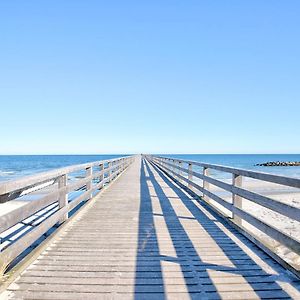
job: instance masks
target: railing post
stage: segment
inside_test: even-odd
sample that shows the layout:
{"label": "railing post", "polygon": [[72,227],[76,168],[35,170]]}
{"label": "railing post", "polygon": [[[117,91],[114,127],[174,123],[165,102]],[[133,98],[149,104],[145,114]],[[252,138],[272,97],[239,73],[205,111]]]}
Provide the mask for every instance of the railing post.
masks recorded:
{"label": "railing post", "polygon": [[119,160],[115,161],[115,167],[116,165],[115,170],[115,174],[114,178],[118,176],[119,172]]}
{"label": "railing post", "polygon": [[[209,192],[209,187],[210,187],[209,183],[203,179],[203,189],[208,190]],[[205,167],[203,167],[203,175],[205,176],[209,176],[209,168]],[[202,196],[205,201],[209,202],[209,197],[203,193],[203,196]]]}
{"label": "railing post", "polygon": [[[92,188],[92,177],[86,184],[86,191],[90,191]],[[86,167],[86,176],[85,174],[86,178],[87,178],[91,176],[92,176],[92,167],[88,167],[87,169]],[[91,194],[90,192],[87,200],[90,200],[92,197],[92,191]]]}
{"label": "railing post", "polygon": [[[59,210],[67,205],[68,205],[68,194],[66,189],[59,192],[59,197],[58,201],[59,205]],[[66,188],[68,179],[68,175],[66,174],[62,175],[58,178],[58,189],[61,189]],[[68,212],[66,212],[62,217],[59,222],[59,225],[68,219]]]}
{"label": "railing post", "polygon": [[[242,197],[239,196],[233,193],[232,195],[232,199],[234,207],[236,207],[240,209],[242,209]],[[232,174],[232,185],[236,187],[242,187],[242,176],[240,175]],[[242,224],[242,219],[235,214],[233,212],[233,220],[237,225],[241,226]]]}
{"label": "railing post", "polygon": [[108,172],[108,181],[109,183],[112,179],[111,180],[112,170],[110,168],[112,167],[112,163],[110,160],[108,163],[108,169],[110,169]]}
{"label": "railing post", "polygon": [[118,164],[117,171],[118,176],[122,171],[123,162],[122,164],[123,159],[121,159],[117,161]]}
{"label": "railing post", "polygon": [[122,158],[121,163],[120,169],[122,173],[125,169],[125,158]]}
{"label": "railing post", "polygon": [[[178,169],[178,173],[179,177],[178,175],[178,181],[181,182],[183,181],[179,178],[180,174],[181,176],[182,174],[181,170]],[[181,168],[182,167],[182,163],[180,160],[178,163],[178,167]]]}
{"label": "railing post", "polygon": [[177,161],[176,163],[174,159],[172,160],[173,166],[172,165],[173,175],[172,175],[175,179],[176,177],[176,172],[177,174],[176,167]]}
{"label": "railing post", "polygon": [[112,175],[112,181],[115,177],[115,161],[112,161],[111,165],[112,169],[111,173]]}
{"label": "railing post", "polygon": [[171,158],[169,162],[171,162],[169,163],[173,165],[169,166],[172,178],[173,176],[174,178],[174,165],[173,167],[174,163],[174,160],[172,159]]}
{"label": "railing post", "polygon": [[[192,169],[193,167],[191,163],[189,163],[188,166],[188,179],[189,181],[193,181],[193,172],[192,174],[193,170]],[[192,186],[190,183],[191,182],[188,183],[188,188],[190,188],[191,190]]]}
{"label": "railing post", "polygon": [[101,187],[102,189],[104,185],[104,164],[103,163],[99,165],[100,169],[100,173],[101,171],[102,173],[100,176],[100,182],[102,182]]}
{"label": "railing post", "polygon": [[113,177],[117,177],[119,173],[119,167],[120,169],[119,164],[119,160],[117,161],[115,161],[115,167],[116,165],[115,170],[115,176]]}
{"label": "railing post", "polygon": [[114,161],[114,177],[112,178],[116,178],[118,175],[118,161]]}
{"label": "railing post", "polygon": [[174,160],[174,169],[175,175],[174,173],[174,178],[178,180],[178,171],[177,167],[178,165],[178,161],[176,160]]}

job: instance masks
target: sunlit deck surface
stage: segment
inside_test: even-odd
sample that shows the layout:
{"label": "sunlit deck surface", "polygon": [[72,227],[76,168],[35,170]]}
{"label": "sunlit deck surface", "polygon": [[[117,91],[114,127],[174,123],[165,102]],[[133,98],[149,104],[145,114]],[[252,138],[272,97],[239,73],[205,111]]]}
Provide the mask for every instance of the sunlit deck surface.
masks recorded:
{"label": "sunlit deck surface", "polygon": [[93,199],[91,205],[87,207],[56,236],[48,248],[9,286],[7,291],[2,295],[2,299],[162,299],[300,299],[299,287],[300,282],[255,245],[221,219],[204,204],[200,204],[163,173],[148,162],[137,157],[132,165],[108,188]]}

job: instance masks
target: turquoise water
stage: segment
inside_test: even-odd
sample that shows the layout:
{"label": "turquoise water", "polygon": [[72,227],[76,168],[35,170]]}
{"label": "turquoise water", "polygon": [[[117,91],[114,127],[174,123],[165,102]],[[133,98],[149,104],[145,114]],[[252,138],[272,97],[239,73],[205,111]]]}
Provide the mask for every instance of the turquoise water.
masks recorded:
{"label": "turquoise water", "polygon": [[[65,166],[84,163],[99,160],[109,159],[124,156],[122,153],[118,155],[20,155],[14,156],[4,155],[0,155],[0,181],[10,180],[40,172],[60,168]],[[300,154],[266,154],[228,155],[224,155],[218,154],[214,155],[204,154],[195,154],[191,155],[183,154],[169,154],[164,156],[210,163],[231,166],[246,169],[251,169],[257,171],[279,174],[287,176],[296,177],[300,178],[300,167],[265,167],[255,166],[255,164],[270,161],[300,161]]]}

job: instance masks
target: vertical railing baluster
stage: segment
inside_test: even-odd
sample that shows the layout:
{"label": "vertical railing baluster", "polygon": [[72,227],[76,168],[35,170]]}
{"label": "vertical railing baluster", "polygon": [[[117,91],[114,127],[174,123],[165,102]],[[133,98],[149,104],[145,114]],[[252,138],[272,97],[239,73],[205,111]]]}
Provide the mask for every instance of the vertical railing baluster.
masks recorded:
{"label": "vertical railing baluster", "polygon": [[117,177],[118,173],[118,162],[116,159],[114,162],[114,174],[113,178],[115,179]]}
{"label": "vertical railing baluster", "polygon": [[[203,179],[203,189],[207,190],[208,192],[210,187],[210,186],[209,182],[205,181],[205,179]],[[205,167],[203,167],[203,175],[205,176],[209,176],[209,168]],[[205,201],[209,202],[209,197],[205,194],[203,192],[203,196],[202,196]]]}
{"label": "vertical railing baluster", "polygon": [[[88,182],[86,184],[86,191],[91,191],[92,187],[92,178],[90,178]],[[87,178],[92,176],[92,167],[88,167],[87,169],[86,167],[86,172],[85,177]],[[90,192],[88,197],[87,200],[90,200],[92,197],[92,192]]]}
{"label": "vertical railing baluster", "polygon": [[112,179],[115,179],[116,172],[115,168],[116,162],[114,161],[112,161]]}
{"label": "vertical railing baluster", "polygon": [[172,166],[173,173],[173,177],[176,178],[176,172],[177,174],[176,167],[177,162],[173,159],[173,168]]}
{"label": "vertical railing baluster", "polygon": [[108,170],[109,168],[108,175],[108,181],[109,183],[112,179],[111,178],[112,173],[111,166],[112,168],[112,163],[110,160],[108,163]]}
{"label": "vertical railing baluster", "polygon": [[101,171],[102,173],[100,176],[100,182],[102,182],[102,185],[101,183],[100,188],[103,188],[104,184],[104,163],[103,163],[99,165],[100,169],[100,173]]}
{"label": "vertical railing baluster", "polygon": [[178,180],[178,168],[177,170],[178,161],[176,160],[174,160],[174,169],[175,175],[174,173],[174,178]]}
{"label": "vertical railing baluster", "polygon": [[[193,181],[193,172],[192,174],[193,170],[193,165],[190,163],[188,163],[188,179],[189,181]],[[192,186],[190,183],[191,182],[188,182],[188,188],[190,188],[191,190]]]}
{"label": "vertical railing baluster", "polygon": [[122,157],[121,164],[121,171],[122,173],[125,169],[125,160],[127,159],[123,158]]}
{"label": "vertical railing baluster", "polygon": [[[236,207],[240,209],[242,209],[242,197],[239,196],[233,193],[232,194],[232,199],[234,207]],[[236,187],[242,187],[242,176],[240,175],[232,174],[232,185]],[[241,226],[242,224],[242,219],[239,217],[234,213],[233,214],[233,220],[237,225]]]}
{"label": "vertical railing baluster", "polygon": [[[182,171],[179,169],[177,169],[178,174],[179,176],[178,176],[178,181],[181,182],[183,181],[179,178],[180,175],[181,176],[182,175]],[[182,166],[182,162],[180,161],[178,161],[178,168],[181,168]]]}
{"label": "vertical railing baluster", "polygon": [[119,175],[120,171],[120,160],[116,160],[118,161],[115,161],[115,177],[117,177]]}
{"label": "vertical railing baluster", "polygon": [[114,161],[114,172],[115,170],[114,174],[114,178],[116,178],[118,175],[118,161],[116,161],[118,160]]}
{"label": "vertical railing baluster", "polygon": [[[67,174],[63,174],[65,175],[61,175],[58,179],[58,188],[59,190],[62,189],[59,192],[59,196],[58,200],[59,208],[60,209],[64,207],[68,204],[68,193],[66,189],[67,186],[68,176]],[[66,212],[62,217],[59,222],[59,224],[63,223],[64,222],[68,219],[68,212]]]}

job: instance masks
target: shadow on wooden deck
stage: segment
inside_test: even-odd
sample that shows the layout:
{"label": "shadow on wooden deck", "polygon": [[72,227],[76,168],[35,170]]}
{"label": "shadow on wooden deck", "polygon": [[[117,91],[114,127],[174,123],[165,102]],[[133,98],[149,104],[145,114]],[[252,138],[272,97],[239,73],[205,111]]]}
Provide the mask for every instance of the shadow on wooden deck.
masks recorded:
{"label": "shadow on wooden deck", "polygon": [[[151,299],[174,299],[170,296],[173,292],[176,299],[184,299],[179,296],[187,295],[192,299],[241,299],[253,298],[276,299],[287,299],[291,298],[276,281],[284,280],[279,274],[267,271],[251,257],[237,244],[236,239],[245,244],[259,257],[263,259],[266,264],[270,263],[270,269],[274,267],[274,261],[257,247],[234,229],[227,224],[204,204],[198,203],[190,197],[159,169],[143,159],[141,167],[141,200],[139,216],[139,234],[135,279],[135,299],[145,299],[140,296],[151,292]],[[164,220],[171,243],[175,251],[175,255],[162,255],[161,246],[159,237],[161,229],[156,227],[155,220],[158,216]],[[181,216],[174,208],[171,201],[181,201],[180,205],[189,212],[190,216]],[[165,264],[177,266],[177,275],[171,281],[165,275],[165,270],[170,271],[168,276],[172,278],[172,268],[163,269]],[[193,230],[196,234],[191,236],[183,224],[183,220],[191,221],[195,224]],[[160,205],[162,214],[153,213],[153,196],[150,187]],[[169,187],[176,196],[169,197],[165,194]],[[235,237],[230,237],[217,225],[221,225]],[[219,260],[213,255],[217,248],[220,256]],[[145,266],[145,259],[150,262]],[[196,237],[199,228],[199,238]],[[153,284],[144,284],[151,282],[153,278]],[[182,278],[177,278],[180,273]],[[297,280],[295,286],[297,290]]]}

